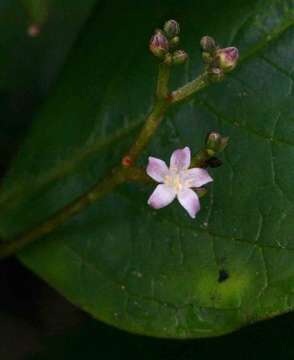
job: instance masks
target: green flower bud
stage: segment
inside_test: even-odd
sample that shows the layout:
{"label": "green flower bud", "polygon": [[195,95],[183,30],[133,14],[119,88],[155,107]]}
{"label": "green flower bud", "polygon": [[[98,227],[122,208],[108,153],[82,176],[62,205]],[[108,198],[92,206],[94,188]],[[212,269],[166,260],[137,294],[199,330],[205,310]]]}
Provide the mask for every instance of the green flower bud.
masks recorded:
{"label": "green flower bud", "polygon": [[164,25],[164,30],[166,34],[169,38],[172,38],[176,36],[180,33],[180,27],[177,21],[176,21],[172,19],[170,20],[168,20]]}
{"label": "green flower bud", "polygon": [[210,158],[211,157],[215,155],[215,151],[211,149],[206,149],[207,154]]}
{"label": "green flower bud", "polygon": [[188,58],[188,54],[185,51],[181,50],[177,50],[179,51],[175,51],[173,55],[173,64],[177,64],[176,65],[185,63]]}
{"label": "green flower bud", "polygon": [[224,150],[227,146],[229,141],[229,137],[222,137],[221,142],[219,148],[219,152],[225,151]]}
{"label": "green flower bud", "polygon": [[173,56],[169,53],[167,53],[164,58],[164,64],[168,65],[172,65],[173,63]]}
{"label": "green flower bud", "polygon": [[222,152],[226,147],[228,145],[229,137],[224,137],[219,134],[220,133],[214,132],[210,132],[207,137],[206,144],[207,150],[210,150],[216,153]]}
{"label": "green flower bud", "polygon": [[227,47],[229,48],[218,49],[216,52],[216,60],[218,64],[219,67],[225,72],[229,72],[233,70],[236,66],[239,58],[239,52],[237,48],[233,47]]}
{"label": "green flower bud", "polygon": [[171,47],[177,47],[179,44],[180,40],[179,36],[177,36],[173,37],[172,39],[170,39],[169,43]]}
{"label": "green flower bud", "polygon": [[214,59],[212,55],[208,52],[202,52],[202,58],[204,63],[206,64],[210,64],[212,63]]}
{"label": "green flower bud", "polygon": [[212,37],[208,36],[203,36],[200,42],[201,47],[204,52],[208,52],[211,53],[215,51],[217,47],[216,44],[215,40]]}
{"label": "green flower bud", "polygon": [[206,143],[207,149],[214,150],[212,151],[217,152],[221,143],[221,135],[219,133],[215,132],[211,132],[210,134],[209,132]]}
{"label": "green flower bud", "polygon": [[152,53],[157,57],[158,57],[162,58],[168,51],[169,47],[169,43],[165,35],[159,30],[152,36],[152,37],[149,44],[149,48]]}

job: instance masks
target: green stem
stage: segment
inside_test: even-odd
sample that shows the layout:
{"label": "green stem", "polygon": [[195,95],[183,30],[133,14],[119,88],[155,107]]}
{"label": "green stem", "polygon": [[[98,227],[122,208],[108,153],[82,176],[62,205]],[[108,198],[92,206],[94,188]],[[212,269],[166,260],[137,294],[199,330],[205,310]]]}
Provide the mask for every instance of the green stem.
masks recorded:
{"label": "green stem", "polygon": [[110,192],[113,188],[122,183],[125,179],[122,173],[116,169],[112,173],[107,176],[86,193],[82,195],[47,219],[47,220],[30,230],[19,235],[15,238],[4,242],[0,247],[0,257],[3,258],[11,255],[20,250],[37,239],[42,237],[50,233],[73,216],[78,213],[88,205],[96,201],[96,200]]}
{"label": "green stem", "polygon": [[180,102],[185,100],[208,85],[210,83],[209,79],[209,75],[205,72],[199,76],[195,79],[178,89],[172,92],[171,97],[171,104],[180,103]]}
{"label": "green stem", "polygon": [[167,65],[163,63],[162,62],[159,66],[159,70],[157,84],[156,95],[158,99],[164,99],[167,97],[169,90],[168,91],[168,86],[170,75],[170,66]]}
{"label": "green stem", "polygon": [[167,98],[168,94],[168,85],[170,74],[170,67],[164,64],[159,64],[159,71],[156,92],[156,99],[153,108],[147,118],[142,129],[131,147],[128,152],[127,156],[132,164],[134,163],[140,154],[150,141],[153,135],[159,126],[164,115],[168,108],[169,103]]}
{"label": "green stem", "polygon": [[159,126],[164,115],[168,107],[166,100],[157,100],[151,112],[148,116],[144,125],[139,134],[137,138],[129,150],[127,155],[130,159],[133,164],[143,150],[148,144]]}
{"label": "green stem", "polygon": [[69,219],[80,212],[89,205],[95,202],[100,198],[111,192],[114,188],[123,183],[129,181],[138,181],[146,183],[150,182],[150,178],[146,175],[144,170],[139,168],[125,169],[119,167],[112,170],[113,171],[101,181],[95,185],[88,191],[51,216],[47,220],[36,226],[34,228],[19,235],[16,238],[6,241],[0,245],[0,258],[5,258],[21,250],[30,243],[47,235],[63,224]]}

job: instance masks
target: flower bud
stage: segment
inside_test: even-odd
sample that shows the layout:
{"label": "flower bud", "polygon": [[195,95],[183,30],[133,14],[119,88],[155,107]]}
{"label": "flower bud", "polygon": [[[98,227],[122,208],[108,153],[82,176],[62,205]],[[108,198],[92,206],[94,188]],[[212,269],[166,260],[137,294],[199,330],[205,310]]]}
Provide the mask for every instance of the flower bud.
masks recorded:
{"label": "flower bud", "polygon": [[152,37],[149,44],[149,48],[152,53],[156,56],[159,57],[163,57],[167,52],[169,48],[169,44],[167,39],[163,33],[159,30],[152,36]]}
{"label": "flower bud", "polygon": [[209,132],[206,143],[207,149],[214,150],[212,151],[217,152],[221,143],[221,135],[219,133],[215,132],[211,132],[210,134]]}
{"label": "flower bud", "polygon": [[178,22],[172,19],[170,20],[168,20],[164,25],[164,30],[166,34],[169,38],[172,38],[176,36],[180,33],[180,28]]}
{"label": "flower bud", "polygon": [[164,64],[168,65],[172,65],[173,63],[173,57],[170,53],[166,53],[164,59]]}
{"label": "flower bud", "polygon": [[210,79],[215,82],[218,82],[223,80],[224,78],[224,71],[222,69],[218,68],[215,68],[213,67],[209,69],[209,71]]}
{"label": "flower bud", "polygon": [[225,72],[229,72],[233,70],[236,67],[239,56],[239,52],[237,48],[233,47],[227,47],[229,48],[218,49],[216,52],[216,61],[217,61],[220,68]]}
{"label": "flower bud", "polygon": [[188,55],[185,51],[181,50],[177,50],[179,51],[175,51],[173,55],[173,64],[177,65],[179,64],[183,64],[188,59]]}
{"label": "flower bud", "polygon": [[202,52],[202,56],[203,62],[207,64],[211,64],[212,63],[214,59],[212,55],[208,52]]}
{"label": "flower bud", "polygon": [[211,150],[215,153],[218,153],[223,151],[226,147],[228,145],[229,137],[224,137],[219,134],[220,133],[214,132],[210,132],[207,137],[206,144],[207,150]]}
{"label": "flower bud", "polygon": [[217,47],[215,41],[212,37],[208,36],[203,36],[200,42],[201,47],[203,51],[211,53],[211,52],[215,51]]}
{"label": "flower bud", "polygon": [[229,137],[223,137],[222,136],[221,141],[219,148],[219,152],[222,152],[227,146],[229,141]]}
{"label": "flower bud", "polygon": [[173,37],[172,39],[170,39],[169,43],[171,47],[177,47],[179,44],[180,40],[179,36],[177,36]]}
{"label": "flower bud", "polygon": [[207,193],[207,189],[204,187],[199,187],[201,188],[197,188],[196,191],[199,198],[200,198],[204,197]]}

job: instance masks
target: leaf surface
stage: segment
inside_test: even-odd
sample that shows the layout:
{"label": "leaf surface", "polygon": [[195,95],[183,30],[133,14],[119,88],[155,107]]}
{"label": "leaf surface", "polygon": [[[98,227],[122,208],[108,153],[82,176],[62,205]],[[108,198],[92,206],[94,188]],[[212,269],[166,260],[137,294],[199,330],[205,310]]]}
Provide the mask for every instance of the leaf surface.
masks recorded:
{"label": "leaf surface", "polygon": [[176,108],[168,114],[164,123],[142,158],[144,165],[148,154],[167,160],[174,148],[189,145],[195,152],[200,148],[207,131],[215,130],[230,136],[230,147],[225,151],[223,167],[211,171],[214,181],[202,203],[202,210],[196,220],[191,220],[176,203],[159,211],[150,210],[146,202],[152,188],[133,184],[125,185],[87,209],[50,235],[21,253],[21,260],[74,303],[101,320],[132,332],[161,337],[208,337],[226,333],[246,324],[292,310],[294,305],[294,215],[292,186],[294,179],[294,135],[293,100],[294,2],[282,0],[234,1],[219,2],[210,0],[200,7],[196,1],[173,2],[163,5],[153,1],[133,7],[132,2],[113,1],[106,3],[93,17],[66,66],[55,92],[41,110],[22,150],[3,186],[0,202],[0,230],[3,237],[10,237],[37,224],[87,190],[117,162],[131,141],[152,101],[156,64],[148,53],[148,41],[153,29],[170,17],[178,18],[182,25],[182,44],[190,55],[190,64],[176,70],[172,82],[173,86],[179,85],[194,77],[201,69],[198,41],[205,33],[214,36],[224,45],[237,45],[241,53],[240,67],[223,83],[214,85],[186,104]]}

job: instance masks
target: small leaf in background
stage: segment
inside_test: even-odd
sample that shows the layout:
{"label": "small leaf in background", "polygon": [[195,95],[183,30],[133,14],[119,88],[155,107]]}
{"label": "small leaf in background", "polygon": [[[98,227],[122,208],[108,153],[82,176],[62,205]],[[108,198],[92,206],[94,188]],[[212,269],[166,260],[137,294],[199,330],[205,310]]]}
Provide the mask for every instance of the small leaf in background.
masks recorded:
{"label": "small leaf in background", "polygon": [[225,83],[217,84],[170,113],[142,160],[145,165],[148,153],[166,160],[172,149],[186,145],[194,149],[201,149],[203,137],[213,129],[230,137],[230,146],[225,150],[224,165],[215,172],[213,189],[203,201],[202,210],[196,221],[189,219],[176,204],[156,213],[147,206],[148,187],[130,185],[121,187],[74,218],[52,234],[18,255],[23,262],[74,303],[97,318],[128,331],[160,337],[186,338],[215,336],[229,332],[242,326],[293,309],[294,258],[293,231],[294,201],[292,188],[294,173],[290,165],[293,161],[293,43],[294,0],[222,1],[207,0],[204,4],[189,0],[167,4],[150,1],[135,7],[131,3],[118,1],[105,2],[95,13],[72,53],[54,92],[41,109],[21,151],[4,183],[0,199],[0,232],[4,238],[9,238],[37,224],[87,190],[117,162],[126,149],[152,101],[156,66],[148,51],[148,41],[153,29],[169,18],[177,18],[182,25],[182,41],[190,56],[190,65],[176,71],[173,86],[184,83],[200,71],[199,39],[208,33],[225,46],[235,45],[240,49],[241,59],[240,65]]}
{"label": "small leaf in background", "polygon": [[45,23],[48,17],[49,7],[49,5],[48,0],[22,0],[23,5],[26,10],[27,10],[29,21],[29,23],[27,31],[28,35],[32,37],[35,37],[39,35],[42,29],[42,27]]}
{"label": "small leaf in background", "polygon": [[[97,1],[93,0],[83,1],[83,5],[72,7],[71,1],[65,0],[61,1],[47,0],[17,0],[1,1],[0,8],[0,101],[1,111],[0,134],[0,176],[4,173],[11,159],[17,151],[18,147],[31,123],[33,115],[40,102],[45,98],[55,81],[73,43]],[[27,33],[28,27],[42,24],[42,34],[36,38],[30,38]]]}

